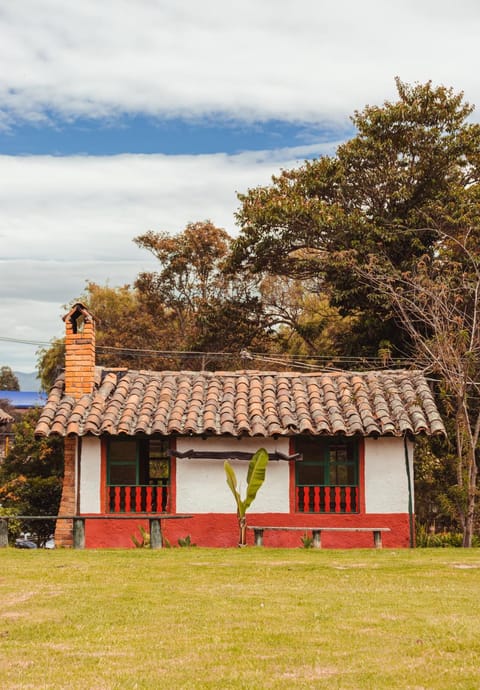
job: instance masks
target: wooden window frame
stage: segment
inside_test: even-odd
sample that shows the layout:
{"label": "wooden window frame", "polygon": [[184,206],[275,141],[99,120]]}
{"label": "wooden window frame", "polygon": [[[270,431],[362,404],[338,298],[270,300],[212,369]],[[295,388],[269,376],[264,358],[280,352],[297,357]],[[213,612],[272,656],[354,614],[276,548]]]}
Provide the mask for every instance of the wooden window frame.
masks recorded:
{"label": "wooden window frame", "polygon": [[[296,437],[291,440],[290,451],[303,453],[306,449],[301,440],[306,440],[310,446],[310,451],[313,445],[318,444],[319,459],[304,457],[303,461],[291,462],[290,480],[291,484],[290,499],[291,512],[298,514],[323,514],[347,515],[363,513],[365,509],[364,500],[364,447],[363,438],[359,437],[335,436],[323,437]],[[316,484],[300,484],[298,480],[303,463],[324,468],[324,481]],[[331,481],[332,468],[343,464],[354,468],[354,480],[351,484],[341,483],[336,484]],[[330,452],[337,446],[346,446],[349,459],[344,463],[332,461]],[[298,493],[302,491],[308,495],[308,499]],[[337,491],[337,500],[333,495],[332,490]],[[303,489],[311,486],[312,496],[310,497],[310,488]],[[304,510],[299,509],[302,502]],[[313,491],[317,491],[314,500]],[[325,489],[328,489],[325,497]],[[309,510],[304,509],[308,505]]]}
{"label": "wooden window frame", "polygon": [[[112,437],[104,439],[102,446],[102,494],[101,498],[105,513],[112,514],[118,513],[155,512],[166,512],[167,505],[170,513],[175,511],[175,493],[173,489],[176,473],[175,461],[170,452],[174,444],[172,439],[164,437]],[[164,460],[168,462],[168,476],[164,480],[160,477],[150,477],[151,461],[157,459],[151,457],[151,448],[154,443],[164,443]],[[135,484],[112,484],[110,480],[112,465],[132,465],[135,464]],[[110,454],[113,444],[129,443],[135,446],[134,457],[111,461]],[[111,497],[116,490],[117,499]],[[152,491],[156,497],[152,503]],[[128,499],[124,497],[128,493]]]}

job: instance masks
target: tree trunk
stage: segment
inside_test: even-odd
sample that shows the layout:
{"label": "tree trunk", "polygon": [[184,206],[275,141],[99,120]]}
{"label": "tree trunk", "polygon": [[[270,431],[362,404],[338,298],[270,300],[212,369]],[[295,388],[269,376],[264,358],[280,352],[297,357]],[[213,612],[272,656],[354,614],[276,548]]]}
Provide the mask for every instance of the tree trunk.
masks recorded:
{"label": "tree trunk", "polygon": [[246,527],[247,525],[245,516],[241,517],[239,517],[239,526],[240,530],[239,537],[239,547],[247,546],[246,545]]}
{"label": "tree trunk", "polygon": [[475,511],[476,507],[477,483],[477,468],[474,448],[469,449],[468,466],[468,475],[467,498],[463,544],[464,547],[471,547],[474,528]]}

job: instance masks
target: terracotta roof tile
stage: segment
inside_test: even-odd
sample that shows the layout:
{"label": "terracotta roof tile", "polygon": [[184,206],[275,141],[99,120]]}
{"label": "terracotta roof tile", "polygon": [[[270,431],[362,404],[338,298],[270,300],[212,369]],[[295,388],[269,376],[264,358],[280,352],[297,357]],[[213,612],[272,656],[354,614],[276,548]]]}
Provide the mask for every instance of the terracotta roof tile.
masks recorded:
{"label": "terracotta roof tile", "polygon": [[353,434],[369,435],[442,434],[445,430],[427,382],[420,372],[412,371],[310,373],[245,371],[241,372],[161,372],[114,370],[97,370],[95,388],[91,395],[85,395],[77,401],[64,394],[64,380],[61,376],[52,388],[36,429],[37,436],[59,435],[152,434],[262,436],[306,434],[318,435]]}

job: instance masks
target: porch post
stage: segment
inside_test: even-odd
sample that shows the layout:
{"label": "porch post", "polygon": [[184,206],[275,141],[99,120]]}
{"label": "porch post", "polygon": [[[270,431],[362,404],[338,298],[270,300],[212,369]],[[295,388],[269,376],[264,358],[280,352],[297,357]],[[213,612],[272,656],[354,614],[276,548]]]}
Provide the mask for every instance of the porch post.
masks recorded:
{"label": "porch post", "polygon": [[74,518],[73,523],[73,547],[76,549],[85,549],[85,522],[84,518]]}
{"label": "porch post", "polygon": [[316,548],[321,548],[321,529],[317,529],[312,530],[313,547]]}
{"label": "porch post", "polygon": [[162,548],[163,544],[160,520],[159,518],[149,518],[150,536],[150,549],[158,549]]}
{"label": "porch post", "polygon": [[8,521],[3,519],[0,519],[0,548],[3,548],[8,546]]}
{"label": "porch post", "polygon": [[407,432],[405,432],[403,437],[406,471],[407,478],[408,498],[409,531],[409,544],[410,548],[415,548],[415,531],[413,509],[412,483],[408,450]]}

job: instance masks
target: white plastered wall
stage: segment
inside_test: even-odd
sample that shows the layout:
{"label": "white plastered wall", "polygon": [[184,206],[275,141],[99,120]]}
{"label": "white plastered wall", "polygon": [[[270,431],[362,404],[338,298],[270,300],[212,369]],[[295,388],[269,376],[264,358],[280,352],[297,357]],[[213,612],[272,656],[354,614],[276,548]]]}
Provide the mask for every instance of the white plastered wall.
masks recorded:
{"label": "white plastered wall", "polygon": [[[234,499],[226,482],[223,459],[183,459],[177,458],[176,503],[177,512],[194,513],[228,513],[235,512]],[[269,461],[264,484],[260,488],[250,511],[257,513],[267,513],[272,512],[289,513],[289,464],[286,460]],[[286,455],[289,453],[289,439],[244,438],[240,441],[234,438],[214,438],[204,439],[191,437],[177,439],[177,450],[183,452],[191,449],[204,452],[208,451],[221,452],[229,451],[255,453],[261,446],[271,453],[278,451]],[[230,460],[237,477],[242,497],[245,493],[248,461],[238,460]]]}
{"label": "white plastered wall", "polygon": [[[403,438],[396,438],[389,437],[375,439],[365,438],[365,503],[366,513],[408,513],[408,484],[405,459],[404,443]],[[413,500],[413,444],[408,441],[408,451]]]}
{"label": "white plastered wall", "polygon": [[81,444],[80,471],[80,513],[101,513],[100,499],[101,479],[101,442],[99,438],[95,437],[83,437]]}

